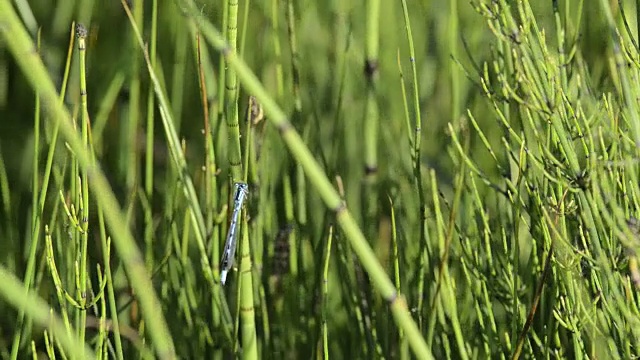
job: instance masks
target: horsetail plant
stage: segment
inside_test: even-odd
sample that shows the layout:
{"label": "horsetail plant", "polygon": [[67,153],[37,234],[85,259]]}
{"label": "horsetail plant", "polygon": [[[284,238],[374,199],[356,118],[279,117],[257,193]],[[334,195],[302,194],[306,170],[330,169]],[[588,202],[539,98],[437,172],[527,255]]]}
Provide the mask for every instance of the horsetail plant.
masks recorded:
{"label": "horsetail plant", "polygon": [[[224,116],[226,120],[229,134],[228,158],[231,169],[231,179],[233,183],[242,181],[242,160],[240,140],[240,129],[238,119],[238,91],[237,76],[233,68],[227,68],[225,72],[226,90],[225,98],[226,100]],[[238,9],[238,0],[225,0],[227,4],[227,22],[226,36],[227,42],[234,52],[237,48]]]}

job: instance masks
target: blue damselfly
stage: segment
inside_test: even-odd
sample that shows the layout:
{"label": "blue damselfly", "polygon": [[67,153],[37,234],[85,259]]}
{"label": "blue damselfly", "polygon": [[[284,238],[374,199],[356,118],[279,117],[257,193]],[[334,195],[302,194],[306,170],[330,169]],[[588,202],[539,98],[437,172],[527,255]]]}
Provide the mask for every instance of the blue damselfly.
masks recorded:
{"label": "blue damselfly", "polygon": [[243,204],[248,194],[248,184],[241,182],[234,183],[234,194],[233,211],[231,216],[231,220],[223,251],[221,263],[221,282],[224,286],[229,271],[232,267],[234,262],[235,252],[237,247],[237,243],[240,215]]}

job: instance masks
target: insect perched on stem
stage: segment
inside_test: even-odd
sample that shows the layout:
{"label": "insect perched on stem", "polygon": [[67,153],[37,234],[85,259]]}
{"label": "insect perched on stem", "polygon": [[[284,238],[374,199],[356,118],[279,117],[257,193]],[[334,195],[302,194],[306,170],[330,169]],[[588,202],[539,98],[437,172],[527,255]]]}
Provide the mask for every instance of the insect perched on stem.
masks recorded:
{"label": "insect perched on stem", "polygon": [[234,200],[233,211],[231,216],[231,220],[223,251],[221,263],[221,283],[224,285],[226,281],[227,274],[233,265],[237,243],[240,215],[243,204],[248,194],[248,184],[241,182],[236,182],[234,185]]}

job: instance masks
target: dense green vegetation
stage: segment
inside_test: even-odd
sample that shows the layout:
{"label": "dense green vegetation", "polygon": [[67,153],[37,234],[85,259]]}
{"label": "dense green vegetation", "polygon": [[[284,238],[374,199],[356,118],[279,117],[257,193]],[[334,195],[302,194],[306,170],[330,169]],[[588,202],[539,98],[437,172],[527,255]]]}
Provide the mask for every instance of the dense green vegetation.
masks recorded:
{"label": "dense green vegetation", "polygon": [[[0,0],[0,358],[121,359],[150,358],[374,359],[567,358],[630,359],[640,356],[640,274],[638,270],[640,126],[640,1],[538,1],[488,0],[450,1],[171,0],[95,1]],[[236,182],[246,182],[250,193],[239,214],[236,259],[224,286],[220,283],[221,259],[234,208],[233,191]]]}

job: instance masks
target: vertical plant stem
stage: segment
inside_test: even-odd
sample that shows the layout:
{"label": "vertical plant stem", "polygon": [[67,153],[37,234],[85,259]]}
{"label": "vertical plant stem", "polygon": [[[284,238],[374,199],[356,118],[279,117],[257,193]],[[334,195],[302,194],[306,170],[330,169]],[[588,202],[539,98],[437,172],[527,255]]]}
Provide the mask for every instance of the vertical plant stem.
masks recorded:
{"label": "vertical plant stem", "polygon": [[[427,207],[422,176],[421,143],[422,132],[421,131],[422,125],[419,89],[416,61],[417,61],[415,52],[408,7],[405,0],[402,0],[403,15],[407,40],[409,48],[409,57],[412,73],[412,96],[414,121],[413,124],[413,133],[409,133],[410,142],[412,146],[413,174],[417,193],[419,201],[419,212],[421,220],[420,233],[420,259],[419,268],[424,268],[426,260],[427,252],[426,248],[427,244],[426,231],[427,233]],[[417,308],[421,310],[418,311],[418,325],[422,329],[423,314],[422,307],[424,297],[423,292],[425,271],[420,272],[418,283],[418,300]],[[409,112],[405,104],[405,111],[407,115],[407,122],[410,123]],[[402,84],[403,98],[406,98],[404,86],[404,81]]]}
{"label": "vertical plant stem", "polygon": [[[297,246],[291,249],[292,261],[297,261],[295,274],[299,276],[304,276],[304,270],[310,265],[305,256],[305,248],[309,243],[309,239],[301,235],[307,233],[306,229],[307,223],[306,194],[306,179],[302,168],[299,164],[295,164],[295,193],[291,193],[291,199],[297,206],[293,211],[291,219],[287,219],[288,223],[292,223],[297,222],[297,226],[290,237],[292,240],[291,246]],[[292,117],[292,124],[304,127],[307,131],[310,127],[310,123],[303,124],[302,113],[302,101],[300,91],[300,65],[297,39],[296,18],[295,8],[293,0],[287,0],[287,6],[286,17],[289,48],[291,55],[291,62],[292,86],[294,110]],[[305,286],[300,286],[296,295],[299,300],[307,298]],[[304,317],[302,315],[299,320],[304,321]],[[304,281],[303,277],[298,280]],[[290,181],[289,177],[286,181]]]}
{"label": "vertical plant stem", "polygon": [[[179,21],[176,27],[176,32],[173,46],[174,52],[175,50],[174,57],[173,75],[171,85],[171,103],[174,116],[175,126],[178,131],[180,132],[183,107],[185,82],[185,76],[187,49],[189,29],[185,21]],[[177,19],[182,20],[182,18]]]}
{"label": "vertical plant stem", "polygon": [[[122,148],[122,157],[120,162],[122,174],[129,192],[133,193],[138,173],[138,159],[137,142],[140,119],[141,92],[140,65],[140,54],[136,51],[130,51],[131,61],[129,88],[128,117],[127,124],[123,124],[121,130],[120,139],[123,143]],[[144,7],[142,2],[135,2],[133,7],[134,17],[139,28],[143,26]],[[129,45],[131,50],[135,49],[136,45],[136,36],[132,32]]]}
{"label": "vertical plant stem", "polygon": [[[240,133],[238,121],[238,87],[236,74],[233,69],[227,68],[225,76],[226,86],[226,95],[225,116],[227,124],[229,137],[228,150],[228,156],[231,173],[232,184],[242,180],[242,166],[240,140]],[[226,38],[231,50],[235,52],[237,48],[238,3],[238,0],[226,0],[228,12],[227,34]]]}
{"label": "vertical plant stem", "polygon": [[366,50],[364,66],[364,72],[366,83],[367,95],[365,115],[365,174],[371,176],[377,172],[378,116],[376,85],[379,69],[378,56],[379,44],[380,0],[367,0],[366,7],[367,12],[366,21],[367,36],[366,41]]}
{"label": "vertical plant stem", "polygon": [[366,99],[364,127],[364,163],[365,185],[363,189],[363,203],[364,207],[363,215],[366,223],[365,234],[373,241],[375,225],[375,219],[377,212],[377,197],[375,183],[376,183],[378,168],[378,147],[379,115],[377,95],[377,82],[379,75],[379,61],[378,56],[379,48],[380,0],[368,0],[366,3],[366,28],[367,34],[364,67],[364,75],[366,83]]}
{"label": "vertical plant stem", "polygon": [[[226,110],[226,87],[227,65],[224,56],[220,54],[219,64],[218,91],[218,97],[219,121],[221,122],[227,117]],[[222,34],[226,40],[227,39],[229,16],[229,0],[223,1],[222,16],[222,25],[221,23]]]}
{"label": "vertical plant stem", "polygon": [[252,274],[252,266],[249,235],[249,225],[247,220],[246,209],[243,215],[241,252],[240,271],[240,282],[241,292],[240,303],[242,338],[242,358],[246,360],[253,360],[258,359],[258,344],[255,326],[255,310],[253,293],[254,293]]}
{"label": "vertical plant stem", "polygon": [[[155,105],[154,90],[150,86],[147,96],[146,144],[145,155],[145,177],[144,192],[146,200],[149,204],[153,204],[154,165],[154,141]],[[154,268],[153,239],[153,214],[151,209],[145,212],[145,227],[144,231],[145,247],[145,260],[148,272]],[[149,46],[149,53],[151,66],[155,68],[156,64],[157,31],[158,4],[157,0],[153,0],[151,5],[152,9],[151,16],[151,38]]]}
{"label": "vertical plant stem", "polygon": [[329,282],[328,275],[329,277],[329,267],[331,255],[331,248],[333,236],[333,226],[330,225],[325,252],[325,257],[323,269],[323,280],[322,284],[323,288],[322,307],[322,329],[323,359],[328,360],[329,358],[329,339],[327,322],[329,317],[328,310]]}
{"label": "vertical plant stem", "polygon": [[[448,48],[449,52],[448,56],[454,59],[458,58],[457,48],[459,41],[460,31],[458,23],[458,0],[453,0],[449,2],[450,7],[449,11],[448,26],[449,45]],[[454,61],[449,61],[449,67],[451,86],[451,122],[457,122],[460,115],[460,76]]]}
{"label": "vertical plant stem", "polygon": [[276,98],[281,99],[284,94],[284,79],[283,70],[282,57],[279,33],[279,20],[278,13],[280,0],[271,0],[271,11],[272,33],[273,50],[276,61]]}
{"label": "vertical plant stem", "polygon": [[[39,230],[42,213],[38,202],[39,175],[38,167],[39,163],[40,127],[40,97],[36,91],[35,96],[34,131],[34,152],[33,156],[32,201],[32,207],[31,222],[32,226],[30,235],[31,239],[29,251],[29,257],[27,261],[27,268],[24,281],[26,291],[30,290],[34,275],[36,256],[39,240]],[[12,346],[11,359],[13,360],[17,359],[22,334],[25,329],[24,324],[24,310],[20,309],[16,328],[18,329],[14,336],[14,341]],[[37,34],[37,44],[38,54],[40,54],[41,36],[40,30]],[[8,194],[3,188],[2,192]]]}
{"label": "vertical plant stem", "polygon": [[[87,264],[89,201],[89,181],[87,171],[83,169],[82,173],[82,203],[80,211],[83,230],[81,237],[81,243],[80,284],[80,304],[83,308],[86,304],[87,290]],[[79,22],[76,26],[76,34],[78,41],[80,72],[81,117],[82,140],[85,147],[88,151],[89,139],[89,122],[87,97],[86,64],[86,47],[87,29]],[[83,309],[79,309],[80,323],[78,327],[80,341],[85,342],[86,316],[87,312]]]}
{"label": "vertical plant stem", "polygon": [[98,223],[100,234],[100,242],[103,255],[104,271],[106,279],[107,293],[107,300],[109,305],[115,348],[116,359],[123,360],[124,356],[120,328],[120,322],[119,318],[112,273],[111,266],[111,260],[110,256],[111,242],[107,236],[103,210],[102,207],[98,207]]}
{"label": "vertical plant stem", "polygon": [[297,115],[292,121],[299,120],[297,117],[300,113],[302,108],[302,101],[300,95],[300,81],[299,58],[296,36],[295,13],[293,0],[287,0],[287,10],[286,15],[287,27],[289,38],[289,45],[291,57],[292,84],[294,108]]}

